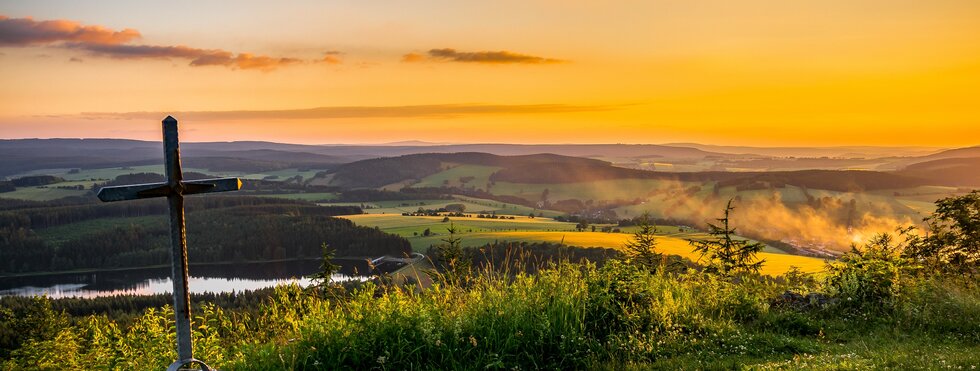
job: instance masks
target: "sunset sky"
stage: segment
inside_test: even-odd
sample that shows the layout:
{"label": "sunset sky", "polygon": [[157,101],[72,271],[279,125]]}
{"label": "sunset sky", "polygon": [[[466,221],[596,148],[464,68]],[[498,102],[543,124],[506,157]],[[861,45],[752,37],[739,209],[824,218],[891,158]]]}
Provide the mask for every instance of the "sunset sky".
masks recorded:
{"label": "sunset sky", "polygon": [[379,143],[392,141],[550,143],[655,143],[688,142],[768,146],[791,145],[913,145],[950,147],[980,145],[980,0],[663,1],[598,1],[510,0],[477,2],[451,1],[233,1],[19,1],[0,2],[0,138],[82,137],[159,139],[159,121],[169,113],[181,120],[183,141],[254,140],[302,143]]}

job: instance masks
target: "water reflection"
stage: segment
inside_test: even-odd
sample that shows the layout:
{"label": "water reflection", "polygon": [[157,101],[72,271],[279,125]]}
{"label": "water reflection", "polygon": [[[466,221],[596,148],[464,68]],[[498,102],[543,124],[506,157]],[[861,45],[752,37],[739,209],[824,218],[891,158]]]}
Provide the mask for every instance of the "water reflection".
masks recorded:
{"label": "water reflection", "polygon": [[[6,278],[0,279],[0,296],[23,296],[46,295],[51,298],[72,297],[95,297],[125,294],[136,295],[148,295],[172,292],[172,282],[170,278],[170,267],[68,274],[56,274],[40,276]],[[249,263],[193,265],[189,267],[189,288],[192,293],[219,292],[228,292],[259,289],[289,283],[296,283],[303,286],[309,285],[312,281],[306,277],[318,271],[320,264],[320,260],[295,260],[267,263]],[[341,266],[340,274],[335,274],[332,278],[336,281],[366,278],[357,274],[368,270],[365,262],[356,260],[336,260],[335,263]]]}

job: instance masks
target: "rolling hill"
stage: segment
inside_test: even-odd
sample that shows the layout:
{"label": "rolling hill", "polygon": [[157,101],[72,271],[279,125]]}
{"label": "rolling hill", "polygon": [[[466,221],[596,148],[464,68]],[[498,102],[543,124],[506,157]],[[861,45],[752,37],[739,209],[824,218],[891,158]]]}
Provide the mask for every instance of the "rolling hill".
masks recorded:
{"label": "rolling hill", "polygon": [[531,184],[551,184],[576,183],[617,179],[653,179],[678,181],[717,182],[724,186],[762,187],[787,185],[844,192],[913,187],[930,184],[927,180],[909,176],[882,172],[866,171],[805,170],[801,171],[766,172],[692,172],[678,173],[649,171],[617,167],[606,161],[549,154],[513,156],[501,156],[483,153],[456,153],[452,154],[421,154],[359,161],[339,166],[331,175],[330,184],[347,187],[374,188],[396,183],[422,179],[462,164],[500,167],[490,176],[488,181]]}
{"label": "rolling hill", "polygon": [[931,183],[952,186],[965,186],[980,187],[980,157],[971,157],[967,158],[946,158],[916,163],[908,166],[897,173],[902,175],[930,180]]}

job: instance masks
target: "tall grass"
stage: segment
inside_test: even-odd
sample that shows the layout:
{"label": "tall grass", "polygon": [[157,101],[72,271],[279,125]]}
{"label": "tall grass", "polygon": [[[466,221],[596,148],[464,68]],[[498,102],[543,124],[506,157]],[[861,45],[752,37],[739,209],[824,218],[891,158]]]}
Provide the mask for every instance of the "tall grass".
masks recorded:
{"label": "tall grass", "polygon": [[[438,285],[426,290],[367,284],[353,290],[312,291],[294,286],[282,286],[254,317],[209,306],[195,314],[195,355],[224,370],[335,369],[546,369],[746,368],[769,369],[789,368],[966,367],[980,364],[980,291],[975,279],[921,279],[907,285],[891,311],[863,312],[833,304],[802,309],[775,305],[780,294],[793,286],[780,280],[746,277],[732,280],[699,273],[682,274],[653,273],[613,260],[600,267],[590,264],[554,264],[529,275],[508,267],[486,268],[461,285]],[[32,338],[13,354],[3,368],[80,369],[163,369],[177,356],[173,349],[172,312],[168,309],[149,310],[126,329],[99,315],[59,322],[52,334]],[[54,313],[49,321],[64,320]]]}

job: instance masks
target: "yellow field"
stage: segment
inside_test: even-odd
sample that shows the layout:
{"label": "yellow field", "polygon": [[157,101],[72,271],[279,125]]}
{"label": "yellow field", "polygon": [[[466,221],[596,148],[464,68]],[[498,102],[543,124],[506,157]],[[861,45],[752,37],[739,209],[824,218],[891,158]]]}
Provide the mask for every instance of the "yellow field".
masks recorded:
{"label": "yellow field", "polygon": [[[619,233],[585,232],[495,232],[474,234],[471,237],[486,238],[492,237],[501,240],[518,241],[549,242],[560,243],[563,238],[566,245],[574,246],[620,248],[632,235]],[[823,271],[826,265],[825,260],[821,259],[788,254],[763,253],[758,254],[759,258],[766,260],[761,273],[776,276],[787,272],[791,266],[799,267],[802,271],[811,273]],[[700,256],[692,250],[686,239],[670,236],[659,236],[657,249],[661,252],[670,255],[677,255],[697,261]]]}

